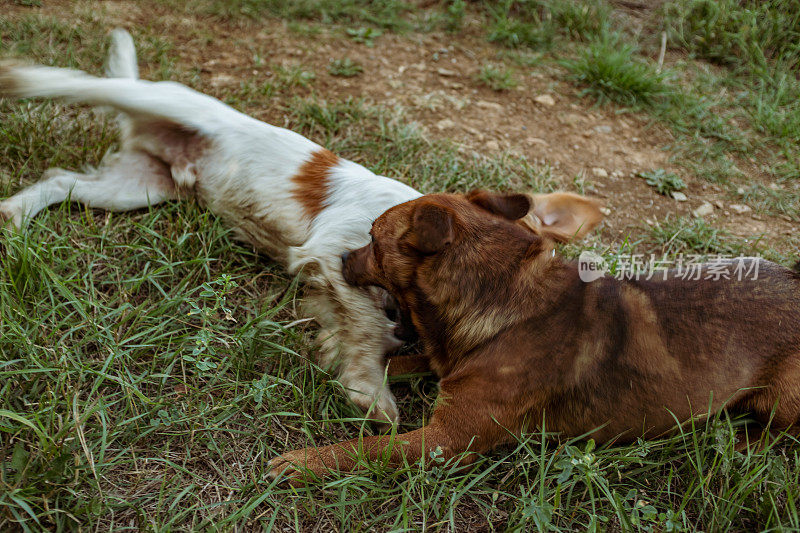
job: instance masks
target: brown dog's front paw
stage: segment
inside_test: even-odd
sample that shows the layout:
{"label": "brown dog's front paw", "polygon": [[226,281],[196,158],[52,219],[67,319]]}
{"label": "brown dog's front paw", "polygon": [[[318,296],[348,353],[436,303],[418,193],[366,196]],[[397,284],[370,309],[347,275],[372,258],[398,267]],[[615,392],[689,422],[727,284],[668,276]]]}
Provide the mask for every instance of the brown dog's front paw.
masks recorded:
{"label": "brown dog's front paw", "polygon": [[268,477],[272,479],[276,479],[281,478],[294,486],[302,486],[308,481],[315,478],[321,477],[323,468],[319,465],[315,465],[313,461],[309,461],[307,449],[301,449],[285,453],[270,460],[268,464],[269,468]]}

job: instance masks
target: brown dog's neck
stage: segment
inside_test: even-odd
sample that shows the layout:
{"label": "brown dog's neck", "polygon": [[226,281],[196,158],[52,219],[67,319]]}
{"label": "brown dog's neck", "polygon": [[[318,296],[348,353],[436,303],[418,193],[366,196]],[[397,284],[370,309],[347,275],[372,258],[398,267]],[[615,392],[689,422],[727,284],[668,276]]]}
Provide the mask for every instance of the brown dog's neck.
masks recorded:
{"label": "brown dog's neck", "polygon": [[447,268],[436,278],[430,279],[430,286],[419,288],[413,310],[422,341],[440,376],[446,375],[462,361],[468,359],[474,350],[503,331],[523,322],[534,320],[551,312],[565,296],[579,289],[581,284],[576,264],[567,263],[553,254],[551,242],[539,242],[532,245],[540,247],[532,254],[530,247],[512,253],[498,261],[505,268],[492,268],[495,264],[490,262],[474,277]]}

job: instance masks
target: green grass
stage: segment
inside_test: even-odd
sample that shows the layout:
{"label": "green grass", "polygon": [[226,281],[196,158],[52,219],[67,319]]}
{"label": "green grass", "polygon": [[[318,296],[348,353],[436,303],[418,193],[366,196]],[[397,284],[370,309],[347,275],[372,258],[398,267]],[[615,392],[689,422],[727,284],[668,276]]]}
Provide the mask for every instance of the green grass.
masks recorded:
{"label": "green grass", "polygon": [[[409,4],[400,0],[217,0],[193,0],[179,5],[194,12],[198,11],[228,19],[246,18],[258,20],[266,16],[295,20],[297,19],[318,21],[327,24],[367,23],[377,27],[396,30],[407,28],[411,25],[403,18],[412,10]],[[167,3],[173,4],[175,0],[166,0]]]}
{"label": "green grass", "polygon": [[571,2],[563,2],[555,0],[505,0],[501,2],[481,2],[482,7],[489,13],[491,21],[487,37],[489,41],[513,48],[526,47],[545,49],[549,48],[558,36],[580,39],[589,39],[604,33],[608,27],[611,10],[605,2],[596,0],[582,0]]}
{"label": "green grass", "polygon": [[765,75],[771,69],[770,60],[777,60],[783,69],[790,70],[800,65],[800,12],[796,2],[791,0],[746,1],[728,0],[715,1],[705,0],[677,0],[663,5],[663,15],[672,41],[703,58],[740,69],[748,73]]}
{"label": "green grass", "polygon": [[515,88],[519,83],[515,77],[513,71],[493,64],[485,64],[475,76],[476,81],[480,84],[490,88],[495,91],[503,91]]}
{"label": "green grass", "polygon": [[655,189],[659,194],[669,196],[675,191],[679,191],[685,188],[685,182],[676,174],[666,171],[662,168],[640,172],[639,176],[645,179],[647,184]]}
{"label": "green grass", "polygon": [[363,73],[363,67],[359,63],[354,61],[349,58],[332,60],[327,71],[333,76],[346,77],[353,77]]}
{"label": "green grass", "polygon": [[[314,365],[313,324],[297,320],[304,289],[269,260],[234,242],[221,222],[193,203],[171,203],[131,213],[109,214],[66,204],[43,212],[24,235],[0,235],[0,530],[109,530],[252,529],[369,531],[373,530],[736,531],[800,529],[798,444],[789,438],[741,452],[733,449],[742,420],[707,417],[671,436],[631,445],[594,448],[585,441],[546,440],[535,429],[513,446],[497,450],[466,470],[439,463],[427,471],[414,464],[389,469],[379,464],[299,490],[276,485],[265,478],[267,460],[284,450],[316,442],[329,443],[372,431],[345,398],[334,378]],[[244,111],[277,110],[290,128],[379,173],[398,178],[426,192],[475,188],[551,191],[559,184],[548,167],[514,156],[483,157],[461,154],[454,143],[430,138],[403,114],[359,99],[325,100],[318,96],[296,97],[297,88],[311,84],[304,67],[290,68],[270,78],[243,79],[239,87],[210,91]],[[35,180],[49,166],[77,167],[98,162],[115,141],[113,122],[89,110],[52,103],[0,101],[0,198]],[[105,53],[105,26],[86,19],[72,25],[31,14],[20,19],[1,19],[3,53],[98,72]],[[209,0],[192,4],[222,20],[257,20],[265,14],[356,27],[402,28],[408,9],[397,2],[272,2]],[[664,79],[651,90],[633,89],[612,72],[606,77],[623,87],[622,106],[637,106],[699,141],[686,144],[707,151],[687,158],[714,160],[745,141],[704,142],[730,132],[713,118],[720,103],[703,100],[693,84],[685,89],[684,104],[673,106],[675,79]],[[770,253],[757,243],[741,241],[704,221],[669,218],[650,230],[637,230],[623,245],[593,244],[610,259],[632,253],[701,254]],[[547,26],[552,39],[576,40],[578,49],[596,46],[609,23],[604,3],[504,3],[502,17]],[[169,36],[149,36],[145,28],[136,37],[142,64],[154,77],[193,82],[197,73],[176,66]],[[796,159],[787,159],[779,190],[750,183],[740,200],[797,216]],[[420,426],[431,412],[437,386],[427,377],[394,383],[406,429]],[[764,93],[766,118],[773,104],[791,114],[790,94]],[[528,52],[525,42],[516,45],[520,68],[538,66],[542,51]],[[468,3],[450,15],[461,24],[483,8]],[[626,61],[655,70],[634,48]],[[572,244],[561,251],[573,257],[584,247]]]}
{"label": "green grass", "polygon": [[591,42],[577,59],[568,60],[563,63],[573,74],[575,81],[588,87],[582,92],[597,98],[601,103],[612,102],[628,106],[655,106],[658,101],[668,98],[669,89],[665,82],[665,76],[659,73],[649,64],[635,57],[635,48],[622,40],[618,35],[610,34]]}
{"label": "green grass", "polygon": [[275,75],[279,85],[285,88],[300,87],[307,87],[313,83],[316,78],[315,72],[298,65],[286,67],[280,66],[275,69]]}
{"label": "green grass", "polygon": [[680,254],[699,254],[703,256],[725,255],[730,256],[748,255],[758,253],[758,239],[753,242],[739,241],[731,237],[728,233],[713,226],[701,219],[690,219],[679,217],[669,217],[651,228],[651,240],[660,252],[669,256]]}

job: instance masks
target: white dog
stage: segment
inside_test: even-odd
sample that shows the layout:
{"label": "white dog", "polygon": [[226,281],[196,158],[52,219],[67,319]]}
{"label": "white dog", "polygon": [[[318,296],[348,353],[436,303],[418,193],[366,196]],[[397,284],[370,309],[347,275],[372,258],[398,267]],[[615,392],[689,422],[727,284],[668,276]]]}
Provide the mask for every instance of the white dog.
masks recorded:
{"label": "white dog", "polygon": [[295,273],[301,271],[311,290],[307,302],[320,325],[321,363],[329,367],[338,360],[340,380],[353,402],[378,419],[395,421],[399,414],[384,378],[384,353],[401,344],[393,335],[394,324],[384,315],[382,295],[351,287],[342,280],[340,255],[367,243],[371,222],[389,207],[420,196],[417,191],[397,181],[377,175],[358,164],[340,158],[297,133],[257,121],[208,96],[175,83],[139,81],[133,41],[127,31],[113,31],[107,78],[97,78],[78,71],[37,66],[0,65],[0,96],[57,98],[112,108],[120,113],[121,145],[119,152],[107,154],[98,168],[83,174],[51,167],[42,180],[0,203],[0,216],[20,227],[45,207],[69,199],[92,207],[120,211],[142,208],[175,198],[196,197],[231,227],[236,237],[263,251]]}
{"label": "white dog", "polygon": [[[377,421],[397,421],[398,409],[385,381],[385,353],[401,345],[393,333],[395,325],[384,314],[385,293],[375,288],[373,292],[347,285],[341,274],[341,254],[367,244],[372,221],[392,206],[421,196],[417,191],[393,179],[377,175],[358,164],[340,158],[297,133],[256,121],[213,98],[176,83],[139,81],[133,41],[127,31],[113,31],[107,78],[97,78],[75,70],[0,63],[0,96],[57,98],[111,108],[120,114],[121,146],[119,152],[107,154],[98,169],[82,174],[53,167],[45,172],[43,180],[0,202],[0,217],[20,228],[45,207],[70,199],[91,207],[119,211],[142,208],[172,199],[195,197],[230,226],[236,236],[283,264],[292,273],[301,272],[310,289],[305,306],[321,326],[318,336],[322,364],[328,368],[338,361],[340,381],[354,402]],[[526,221],[533,227],[573,227],[572,215],[560,208],[557,195],[532,195],[533,208]]]}

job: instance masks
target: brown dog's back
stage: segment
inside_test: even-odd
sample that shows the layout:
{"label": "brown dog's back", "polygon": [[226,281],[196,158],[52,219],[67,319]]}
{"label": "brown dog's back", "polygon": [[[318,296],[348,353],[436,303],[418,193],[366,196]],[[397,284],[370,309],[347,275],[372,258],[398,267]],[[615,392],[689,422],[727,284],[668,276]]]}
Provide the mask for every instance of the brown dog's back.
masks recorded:
{"label": "brown dog's back", "polygon": [[[671,271],[666,281],[620,281],[603,278],[587,285],[579,280],[576,269],[564,268],[562,298],[548,312],[532,317],[498,337],[491,358],[501,367],[513,366],[523,374],[522,381],[549,389],[548,405],[544,407],[548,429],[578,436],[608,422],[595,436],[602,441],[625,433],[629,437],[659,433],[695,414],[716,410],[724,404],[755,410],[761,418],[767,417],[777,396],[781,395],[781,425],[790,425],[800,410],[800,376],[794,368],[800,358],[800,277],[787,269],[762,260],[757,280],[705,280],[709,267],[700,273],[701,281],[684,280]],[[525,365],[497,361],[526,354]]]}

